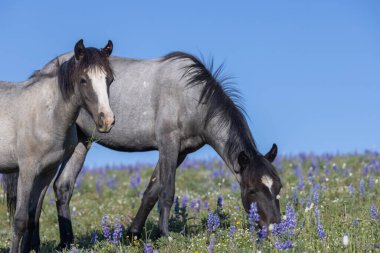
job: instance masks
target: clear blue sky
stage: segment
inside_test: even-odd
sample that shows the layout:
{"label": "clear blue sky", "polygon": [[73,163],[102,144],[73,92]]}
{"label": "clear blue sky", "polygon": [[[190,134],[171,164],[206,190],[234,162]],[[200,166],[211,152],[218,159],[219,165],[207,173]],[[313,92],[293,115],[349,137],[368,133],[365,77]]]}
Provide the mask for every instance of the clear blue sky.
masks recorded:
{"label": "clear blue sky", "polygon": [[[17,1],[1,0],[0,5],[0,80],[22,81],[58,54],[71,50],[77,40],[83,37],[86,45],[100,47],[110,38],[114,43],[114,54],[120,56],[147,58],[158,57],[175,50],[183,50],[195,54],[212,55],[217,63],[225,62],[227,73],[233,75],[238,88],[242,92],[252,132],[261,151],[266,152],[273,142],[277,143],[281,154],[304,152],[350,152],[371,149],[380,150],[380,1],[319,0],[315,1],[300,0],[262,1],[84,1]],[[154,162],[157,157],[157,153],[141,154],[129,154],[112,152],[95,145],[86,160],[87,165],[142,161]],[[212,156],[216,155],[209,147],[197,152],[196,157]]]}

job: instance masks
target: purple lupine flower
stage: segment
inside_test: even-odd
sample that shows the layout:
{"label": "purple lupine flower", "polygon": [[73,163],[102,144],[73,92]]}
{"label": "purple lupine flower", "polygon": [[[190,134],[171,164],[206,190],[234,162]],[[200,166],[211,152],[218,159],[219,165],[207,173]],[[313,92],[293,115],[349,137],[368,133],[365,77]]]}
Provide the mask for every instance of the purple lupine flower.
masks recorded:
{"label": "purple lupine flower", "polygon": [[230,229],[230,235],[231,237],[234,233],[235,235],[236,230],[236,226],[231,226]]}
{"label": "purple lupine flower", "polygon": [[294,230],[297,226],[297,220],[296,216],[295,211],[291,204],[288,202],[286,206],[286,219],[281,220],[281,222],[277,224],[273,224],[273,227],[272,234],[277,235],[282,235],[286,233],[287,232],[290,234],[294,233],[291,231]]}
{"label": "purple lupine flower", "polygon": [[354,219],[353,222],[353,226],[357,227],[359,224],[359,220],[358,219]]}
{"label": "purple lupine flower", "polygon": [[131,188],[136,189],[140,183],[141,181],[140,173],[138,173],[135,175],[130,177],[130,184]]}
{"label": "purple lupine flower", "polygon": [[360,180],[360,192],[362,197],[364,197],[365,191],[365,184],[363,178]]}
{"label": "purple lupine flower", "polygon": [[369,179],[369,187],[372,192],[374,190],[374,186],[375,182],[374,178],[371,176]]}
{"label": "purple lupine flower", "polygon": [[218,214],[210,212],[208,214],[208,218],[207,222],[208,230],[211,232],[217,231],[216,230],[220,225],[220,219],[218,215]]}
{"label": "purple lupine flower", "polygon": [[107,180],[106,184],[109,189],[114,190],[116,188],[117,184],[116,176],[111,176],[113,177],[108,177]]}
{"label": "purple lupine flower", "polygon": [[294,204],[296,204],[298,199],[298,197],[297,192],[298,194],[298,190],[299,189],[295,188],[293,190],[292,196],[292,200]]}
{"label": "purple lupine flower", "polygon": [[153,248],[150,243],[147,242],[145,245],[144,249],[144,253],[153,253]]}
{"label": "purple lupine flower", "polygon": [[231,186],[231,190],[234,192],[235,191],[239,188],[239,184],[236,182],[232,182]]}
{"label": "purple lupine flower", "polygon": [[249,211],[249,219],[250,229],[252,233],[254,231],[254,227],[259,220],[259,216],[258,212],[257,205],[256,203],[251,203]]}
{"label": "purple lupine flower", "polygon": [[105,215],[102,218],[102,227],[104,238],[108,241],[112,240],[111,239],[111,233],[110,229],[107,225],[107,221],[108,217],[109,216]]}
{"label": "purple lupine flower", "polygon": [[208,209],[209,208],[209,204],[208,204],[207,200],[204,200],[204,204],[203,202],[204,206],[204,209]]}
{"label": "purple lupine flower", "polygon": [[120,223],[120,219],[116,219],[115,227],[114,230],[113,235],[112,242],[115,244],[119,243],[122,237],[122,231],[123,229]]}
{"label": "purple lupine flower", "polygon": [[321,188],[322,192],[326,192],[327,190],[326,184],[324,183],[322,183],[322,187]]}
{"label": "purple lupine flower", "polygon": [[303,179],[302,172],[298,165],[295,165],[295,174],[298,178],[299,183],[299,187],[298,185],[299,190],[303,190],[304,188],[304,183]]}
{"label": "purple lupine flower", "polygon": [[217,198],[217,208],[222,209],[223,207],[223,197],[220,193]]}
{"label": "purple lupine flower", "polygon": [[91,235],[91,239],[90,243],[93,244],[95,244],[97,241],[98,236],[96,232],[93,232]]}
{"label": "purple lupine flower", "polygon": [[314,193],[313,198],[313,202],[317,205],[319,202],[319,192],[317,189]]}
{"label": "purple lupine flower", "polygon": [[262,239],[267,237],[268,233],[268,228],[265,226],[264,225],[260,231],[259,230],[258,237]]}
{"label": "purple lupine flower", "polygon": [[351,183],[348,187],[348,191],[350,195],[353,195],[355,193],[355,189],[353,185]]}
{"label": "purple lupine flower", "polygon": [[286,240],[288,241],[282,242],[276,241],[275,244],[275,248],[279,250],[280,251],[288,250],[289,249],[293,248],[293,245],[291,241],[290,240]]}
{"label": "purple lupine flower", "polygon": [[320,239],[323,240],[325,238],[326,234],[324,229],[321,223],[319,222],[318,221],[317,228],[317,232]]}
{"label": "purple lupine flower", "polygon": [[324,171],[325,175],[329,175],[330,173],[330,171],[327,165],[324,166]]}
{"label": "purple lupine flower", "polygon": [[201,206],[201,201],[199,197],[196,202],[196,204],[195,208],[196,212],[198,212],[199,214]]}
{"label": "purple lupine flower", "polygon": [[370,212],[370,216],[372,219],[376,219],[377,213],[377,209],[375,205],[371,205]]}
{"label": "purple lupine flower", "polygon": [[186,193],[182,198],[181,205],[182,208],[186,208],[188,203],[188,197]]}
{"label": "purple lupine flower", "polygon": [[368,175],[369,169],[367,165],[363,167],[363,176],[366,177]]}
{"label": "purple lupine flower", "polygon": [[338,166],[334,163],[333,163],[332,167],[335,172],[338,173],[339,171],[339,170]]}
{"label": "purple lupine flower", "polygon": [[211,235],[210,239],[210,243],[208,247],[207,248],[207,249],[209,253],[213,253],[214,251],[215,240],[215,236],[213,235]]}
{"label": "purple lupine flower", "polygon": [[316,206],[314,210],[315,214],[315,218],[318,222],[320,218],[320,212],[318,206]]}
{"label": "purple lupine flower", "polygon": [[196,200],[192,199],[190,203],[190,209],[195,211],[196,204]]}

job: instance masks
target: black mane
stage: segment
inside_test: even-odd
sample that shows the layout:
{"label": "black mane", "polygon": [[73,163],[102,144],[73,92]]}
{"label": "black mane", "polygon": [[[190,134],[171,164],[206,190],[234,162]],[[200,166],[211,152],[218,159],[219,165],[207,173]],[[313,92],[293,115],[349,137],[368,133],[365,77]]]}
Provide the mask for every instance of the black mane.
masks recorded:
{"label": "black mane", "polygon": [[[183,76],[189,78],[188,86],[193,87],[199,85],[203,85],[199,101],[200,104],[208,104],[206,115],[205,125],[207,125],[212,119],[217,118],[218,122],[220,128],[228,127],[229,136],[226,145],[226,155],[231,158],[236,158],[232,156],[243,149],[250,155],[258,151],[253,138],[248,128],[244,115],[246,114],[243,107],[239,102],[241,98],[240,93],[234,88],[229,85],[229,78],[222,75],[223,64],[213,71],[214,64],[212,58],[208,67],[203,64],[201,60],[194,56],[183,52],[173,52],[163,57],[163,61],[181,59],[188,59],[194,62],[184,68],[185,72]],[[243,138],[242,133],[248,134],[248,138]],[[244,142],[243,143],[239,143],[238,139]]]}
{"label": "black mane", "polygon": [[58,83],[64,99],[69,98],[74,91],[74,84],[80,82],[80,78],[84,71],[97,68],[104,72],[108,78],[113,78],[113,73],[112,69],[108,60],[108,56],[100,50],[91,47],[89,48],[85,48],[85,52],[83,57],[81,60],[77,61],[74,56],[60,66],[58,72]]}

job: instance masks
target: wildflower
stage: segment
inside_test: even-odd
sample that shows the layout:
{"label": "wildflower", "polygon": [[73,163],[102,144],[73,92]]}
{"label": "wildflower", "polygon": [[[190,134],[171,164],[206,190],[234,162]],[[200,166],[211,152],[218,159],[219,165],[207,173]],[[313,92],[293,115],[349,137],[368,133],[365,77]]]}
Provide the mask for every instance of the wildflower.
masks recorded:
{"label": "wildflower", "polygon": [[96,232],[93,232],[91,235],[91,244],[95,244],[97,241],[98,236]]}
{"label": "wildflower", "polygon": [[364,197],[365,190],[365,186],[363,178],[360,180],[360,192],[362,197]]}
{"label": "wildflower", "polygon": [[256,203],[251,203],[249,211],[249,221],[251,233],[253,230],[255,225],[259,220],[259,216],[258,212],[257,205]]}
{"label": "wildflower", "polygon": [[376,219],[377,213],[377,209],[375,205],[371,205],[370,212],[370,216],[372,219]]}
{"label": "wildflower", "polygon": [[355,193],[355,189],[351,183],[348,187],[348,191],[350,195],[353,195]]}
{"label": "wildflower", "polygon": [[317,204],[319,203],[319,192],[317,189],[314,193],[313,198],[314,203]]}
{"label": "wildflower", "polygon": [[130,177],[130,184],[131,188],[136,189],[140,183],[141,179],[140,175],[139,173],[135,175]]}
{"label": "wildflower", "polygon": [[231,235],[235,234],[236,230],[236,226],[231,226],[230,229],[230,235],[233,236]]}
{"label": "wildflower", "polygon": [[187,206],[188,202],[188,196],[185,194],[182,198],[181,204],[182,208],[185,208]]}
{"label": "wildflower", "polygon": [[120,242],[120,240],[122,237],[122,231],[123,229],[120,223],[120,219],[116,219],[115,228],[113,234],[113,238],[112,242],[116,244]]}
{"label": "wildflower", "polygon": [[153,253],[153,247],[149,244],[151,243],[146,243],[144,249],[144,253]]}
{"label": "wildflower", "polygon": [[107,215],[104,215],[102,219],[102,227],[104,238],[108,241],[110,241],[111,234],[109,233],[111,233],[110,229],[107,225],[107,221],[108,217]]}
{"label": "wildflower", "polygon": [[268,233],[268,228],[265,226],[263,226],[263,227],[260,231],[258,235],[259,238],[266,238]]}
{"label": "wildflower", "polygon": [[233,183],[232,181],[231,188],[231,189],[233,192],[237,190],[239,186],[239,184],[238,183],[234,181]]}
{"label": "wildflower", "polygon": [[317,232],[320,239],[323,240],[325,238],[326,234],[324,229],[321,223],[319,222],[318,221],[317,228]]}
{"label": "wildflower", "polygon": [[302,175],[302,171],[300,169],[298,165],[295,165],[295,173],[298,178],[299,182],[299,190],[303,190],[304,188],[304,183]]}
{"label": "wildflower", "polygon": [[371,176],[369,179],[369,187],[372,192],[374,190],[374,186],[375,182],[374,178]]}
{"label": "wildflower", "polygon": [[218,215],[218,214],[215,213],[209,212],[208,216],[207,225],[208,229],[210,232],[214,232],[220,225],[220,219]]}
{"label": "wildflower", "polygon": [[347,234],[345,234],[342,239],[342,243],[344,247],[347,247],[349,243],[349,239]]}
{"label": "wildflower", "polygon": [[277,235],[282,235],[286,233],[287,231],[291,234],[293,229],[294,230],[297,226],[297,220],[294,208],[293,208],[289,202],[288,202],[286,206],[286,216],[280,223],[272,225],[272,234]]}
{"label": "wildflower", "polygon": [[209,253],[213,253],[214,251],[215,240],[215,236],[213,234],[210,238],[210,243],[208,247],[207,248],[207,249]]}
{"label": "wildflower", "polygon": [[209,207],[207,200],[206,201],[205,199],[203,204],[205,209],[208,209]]}
{"label": "wildflower", "polygon": [[297,188],[294,188],[293,191],[292,196],[292,200],[294,204],[296,204],[298,199],[297,192],[298,192]]}
{"label": "wildflower", "polygon": [[276,241],[275,243],[275,247],[280,251],[288,250],[289,249],[293,248],[293,245],[291,241],[290,240],[286,240],[288,241],[282,242]]}
{"label": "wildflower", "polygon": [[353,226],[355,226],[355,227],[359,225],[359,220],[358,219],[354,219],[353,222]]}
{"label": "wildflower", "polygon": [[224,208],[223,207],[223,196],[220,194],[219,193],[217,200],[217,207],[220,209]]}

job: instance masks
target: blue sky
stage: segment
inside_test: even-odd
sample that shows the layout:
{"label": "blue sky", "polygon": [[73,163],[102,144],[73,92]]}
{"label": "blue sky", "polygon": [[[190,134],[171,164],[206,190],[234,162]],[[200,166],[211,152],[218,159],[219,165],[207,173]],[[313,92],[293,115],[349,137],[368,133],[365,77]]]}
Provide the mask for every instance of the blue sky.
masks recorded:
{"label": "blue sky", "polygon": [[[197,55],[214,56],[216,64],[225,62],[226,72],[235,77],[236,86],[242,93],[251,129],[260,150],[265,153],[273,142],[277,143],[281,154],[304,152],[352,152],[367,149],[380,150],[380,1],[329,0],[309,1],[284,0],[278,1],[83,1],[17,1],[2,0],[0,4],[0,79],[8,81],[22,81],[57,55],[72,49],[76,41],[83,38],[87,46],[103,47],[110,38],[114,43],[114,55],[141,58],[154,58],[175,50],[183,50]],[[107,150],[95,145],[86,160],[88,166],[96,165],[141,162],[154,162],[157,158],[157,152],[127,154]],[[203,148],[192,157],[204,157],[217,155],[209,148]]]}

